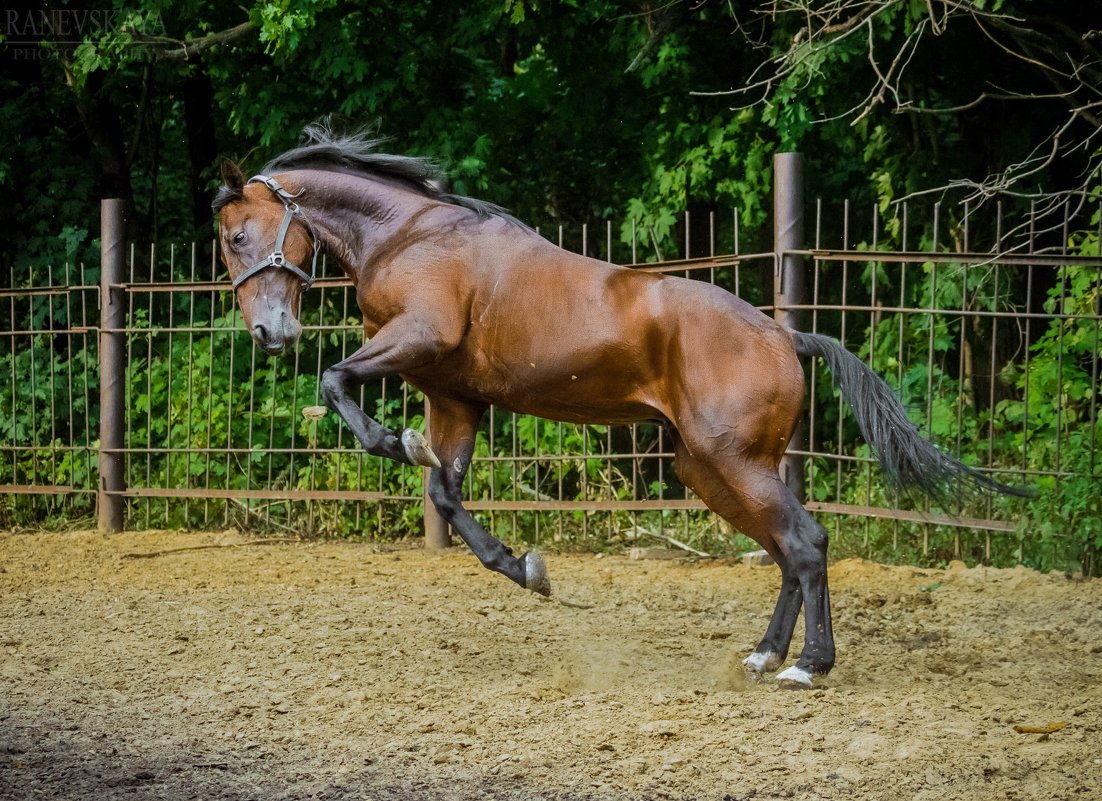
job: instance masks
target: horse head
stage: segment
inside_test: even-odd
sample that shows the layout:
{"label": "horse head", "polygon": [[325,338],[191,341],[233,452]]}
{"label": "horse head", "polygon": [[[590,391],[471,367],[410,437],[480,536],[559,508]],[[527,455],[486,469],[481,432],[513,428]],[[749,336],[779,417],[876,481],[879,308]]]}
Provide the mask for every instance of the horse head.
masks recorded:
{"label": "horse head", "polygon": [[[246,326],[256,343],[267,353],[276,355],[292,348],[301,335],[302,327],[298,319],[302,293],[313,283],[320,242],[296,201],[302,190],[292,193],[271,176],[259,175],[246,180],[237,165],[226,161],[222,166],[223,184],[212,205],[219,214],[219,235],[222,261],[229,271]],[[310,259],[311,267],[309,274],[301,268]]]}

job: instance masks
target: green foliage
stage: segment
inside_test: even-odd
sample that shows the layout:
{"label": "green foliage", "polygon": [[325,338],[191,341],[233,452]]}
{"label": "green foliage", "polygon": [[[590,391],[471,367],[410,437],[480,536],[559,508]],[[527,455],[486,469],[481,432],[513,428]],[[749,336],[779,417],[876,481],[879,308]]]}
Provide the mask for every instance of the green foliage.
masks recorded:
{"label": "green foliage", "polygon": [[[0,463],[0,484],[38,485],[44,487],[73,487],[75,495],[46,495],[31,519],[21,515],[19,498],[5,494],[0,505],[0,526],[37,519],[51,525],[92,515],[97,472],[97,430],[88,423],[98,416],[98,369],[94,348],[89,348],[84,337],[36,333],[9,340],[12,350],[0,353],[0,374],[6,377],[0,384],[0,441],[15,446]],[[48,331],[55,308],[47,302],[28,314],[29,330]]]}
{"label": "green foliage", "polygon": [[[685,208],[738,209],[747,230],[766,220],[772,153],[795,148],[807,153],[816,192],[846,191],[856,203],[876,197],[885,212],[891,199],[965,175],[985,175],[1024,155],[1013,149],[1049,123],[1023,103],[1009,105],[996,125],[976,124],[980,136],[962,137],[960,116],[895,114],[880,106],[851,125],[872,81],[867,47],[889,54],[930,17],[926,4],[896,0],[877,10],[874,24],[826,44],[806,39],[802,14],[779,14],[744,25],[750,10],[723,4],[659,4],[629,12],[614,2],[566,3],[484,0],[462,4],[259,0],[246,4],[114,0],[106,5],[113,24],[84,24],[69,48],[42,34],[42,58],[22,59],[1,80],[11,100],[0,104],[0,127],[14,147],[0,157],[0,189],[30,201],[19,210],[16,260],[61,261],[68,252],[92,262],[90,232],[97,198],[110,193],[133,200],[135,232],[166,231],[186,238],[210,232],[205,206],[220,156],[255,153],[254,163],[292,144],[303,125],[326,113],[338,113],[352,125],[376,125],[394,151],[434,156],[451,172],[454,189],[501,203],[532,223],[615,222],[627,243],[632,220],[644,238],[646,258],[670,257],[682,244],[675,219]],[[952,106],[991,88],[984,66],[1001,69],[1006,55],[973,26],[953,24],[907,61],[909,97],[896,101]],[[760,64],[787,56],[794,68],[744,95],[729,92],[761,79]],[[1014,15],[1027,9],[1024,2],[991,3]],[[1013,58],[999,84],[1019,77]],[[58,240],[57,232],[66,228],[83,239]]]}
{"label": "green foliage", "polygon": [[[332,351],[346,343],[349,331],[355,334],[359,323],[350,320],[346,331],[310,331],[296,359],[270,359],[257,351],[234,311],[220,312],[213,306],[211,319],[196,318],[193,324],[210,333],[171,333],[149,325],[147,314],[136,314],[137,328],[149,327],[133,335],[127,379],[131,458],[128,464],[127,486],[183,489],[266,489],[298,491],[378,491],[397,498],[421,499],[421,471],[369,458],[354,449],[333,415],[313,423],[303,418],[301,409],[321,403],[318,376],[301,365],[318,364],[321,352],[332,363]],[[418,525],[419,516],[409,503],[396,518],[383,522],[376,509],[365,519],[361,509],[350,504],[346,515],[337,507],[263,500],[224,506],[221,519],[238,521],[245,525],[270,525],[273,518],[301,533],[340,535],[399,535]],[[139,524],[179,527],[212,525],[210,503],[148,501],[130,508]],[[393,421],[402,399],[386,399],[380,394],[366,400],[380,419]],[[331,301],[305,318],[303,322],[317,324],[323,315],[330,322],[340,314]],[[195,314],[183,296],[176,300],[178,319]],[[410,414],[408,424],[423,427],[423,419]]]}
{"label": "green foliage", "polygon": [[[930,511],[1018,521],[1017,533],[974,534],[949,527],[873,520],[835,530],[834,552],[934,565],[959,557],[1003,565],[1020,561],[1042,570],[1071,569],[1094,575],[1101,573],[1102,511],[1097,490],[1102,474],[1102,430],[1098,358],[1100,335],[1098,313],[1102,283],[1097,267],[1054,267],[1042,309],[1053,318],[1031,323],[1027,352],[1008,359],[998,375],[1001,397],[990,407],[986,392],[978,396],[976,373],[984,369],[964,362],[972,340],[989,348],[973,357],[988,360],[993,325],[982,313],[1022,309],[1006,267],[921,264],[919,275],[901,265],[870,264],[858,287],[850,283],[850,303],[864,302],[874,280],[881,298],[897,296],[899,305],[938,309],[963,309],[967,314],[893,314],[847,335],[847,342],[897,389],[921,431],[969,465],[994,467],[1002,480],[1025,485],[1038,495],[1029,501],[1000,497],[992,500],[964,499],[958,508]],[[874,463],[832,464],[813,459],[808,466],[809,498],[875,506],[911,505],[885,489]],[[822,367],[815,380],[819,413],[817,450],[848,453],[871,462],[871,452],[861,441],[855,423],[836,398],[829,375]],[[1098,255],[1097,234],[1076,232],[1070,241],[1078,255]],[[836,322],[828,318],[822,325],[837,336]],[[1025,471],[1026,480],[1010,479],[1011,471]],[[1097,212],[1089,226],[1097,231]],[[1030,329],[1013,333],[1016,341]]]}
{"label": "green foliage", "polygon": [[[453,190],[499,202],[533,224],[615,226],[614,258],[658,261],[683,255],[684,211],[716,213],[718,250],[730,250],[736,208],[743,253],[769,250],[772,154],[793,149],[806,153],[810,197],[849,197],[854,207],[880,210],[877,248],[963,249],[963,220],[950,219],[935,243],[932,228],[905,224],[898,199],[958,177],[983,177],[1022,159],[1054,123],[1028,102],[986,103],[967,114],[895,113],[887,103],[854,120],[872,82],[868,48],[888,55],[931,17],[926,2],[897,0],[878,8],[874,23],[826,46],[802,36],[803,15],[781,14],[744,26],[749,10],[735,4],[660,4],[625,10],[622,4],[483,0],[463,4],[260,0],[244,4],[111,0],[114,27],[87,26],[71,48],[43,35],[42,58],[13,60],[2,77],[0,191],[14,200],[6,235],[15,267],[68,263],[64,284],[96,281],[98,198],[117,195],[130,201],[131,239],[154,241],[164,232],[202,242],[212,231],[208,202],[221,156],[237,156],[254,166],[295,141],[303,125],[333,111],[354,125],[374,125],[393,151],[434,157],[450,173]],[[988,404],[964,356],[987,345],[989,313],[1022,308],[1024,288],[996,269],[929,263],[908,268],[883,263],[827,277],[820,300],[966,310],[969,315],[883,314],[846,331],[846,341],[897,387],[921,428],[968,463],[1034,471],[1039,500],[968,506],[959,511],[1023,520],[1020,535],[987,541],[958,531],[872,521],[838,530],[838,551],[933,562],[960,556],[1098,571],[1098,293],[1096,271],[1066,268],[1048,285],[1045,311],[1065,316],[1034,324],[1027,349],[1002,363],[995,405]],[[421,472],[364,458],[331,416],[309,425],[300,410],[318,401],[316,366],[332,363],[358,330],[310,335],[296,363],[258,356],[221,299],[196,312],[213,330],[191,335],[160,331],[168,307],[137,308],[128,380],[128,481],[135,487],[373,490],[412,500],[393,504],[247,503],[144,499],[130,507],[139,525],[205,525],[222,520],[340,534],[398,535],[416,527]],[[11,308],[22,334],[0,353],[0,430],[14,457],[0,465],[0,482],[76,486],[78,493],[30,506],[6,495],[0,513],[10,523],[88,515],[94,491],[98,379],[85,336],[48,334],[64,300]],[[629,462],[586,455],[615,447],[620,430],[554,424],[500,414],[478,442],[479,463],[466,491],[474,499],[657,497],[659,477],[639,474]],[[965,106],[996,83],[1025,95],[1051,95],[1051,86],[1029,83],[1026,61],[1010,57],[973,25],[951,25],[909,58],[896,109]],[[815,498],[892,505],[873,468],[816,464],[808,475]],[[849,456],[869,455],[822,373],[816,379],[819,448]],[[595,536],[585,516],[492,515],[495,530],[571,541]],[[365,405],[393,423],[419,424],[417,396],[365,389]],[[679,535],[716,549],[739,542],[708,515],[678,516],[693,523]],[[636,529],[663,530],[672,518],[650,514],[610,516],[607,541],[629,540]],[[758,65],[786,56],[794,68],[752,94],[728,94],[759,78]],[[1010,13],[1025,30],[1036,23],[1022,0],[976,0],[976,8]],[[743,266],[740,295],[767,304],[772,283]],[[1075,252],[1098,253],[1097,235],[1072,233]],[[1056,25],[1079,22],[1070,4],[1046,9]],[[1060,184],[1060,170],[1035,175],[1040,191]],[[827,225],[813,235],[837,246],[844,236]],[[819,330],[841,334],[841,321],[824,313]],[[329,305],[313,313],[330,322],[346,313]],[[171,301],[177,319],[192,312],[183,298]],[[508,459],[514,440],[531,459]],[[734,290],[731,271],[719,271],[717,281]],[[209,43],[181,56],[181,43]],[[230,447],[231,457],[203,450]]]}
{"label": "green foliage", "polygon": [[[1102,469],[1102,425],[1098,401],[1098,358],[1100,335],[1098,318],[1102,285],[1097,268],[1061,268],[1058,279],[1049,290],[1045,305],[1046,312],[1058,315],[1031,348],[1027,372],[1025,363],[1008,365],[1003,378],[1014,383],[1020,397],[1002,402],[996,411],[1012,425],[1008,446],[1027,451],[1033,468],[1050,474],[1038,477],[1039,499],[1030,505],[1022,524],[1023,535],[1036,540],[1031,559],[1040,567],[1061,567],[1069,556],[1087,574],[1102,574],[1102,497],[1098,491]],[[1076,236],[1077,249],[1084,254],[1099,255],[1099,241],[1096,233]]]}

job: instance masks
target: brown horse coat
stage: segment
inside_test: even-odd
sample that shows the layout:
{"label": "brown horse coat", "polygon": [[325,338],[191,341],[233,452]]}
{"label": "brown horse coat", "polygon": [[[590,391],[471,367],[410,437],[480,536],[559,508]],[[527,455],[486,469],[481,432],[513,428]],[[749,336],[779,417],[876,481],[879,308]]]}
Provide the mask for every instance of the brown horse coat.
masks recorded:
{"label": "brown horse coat", "polygon": [[[223,170],[226,183],[217,197],[223,258],[237,286],[243,316],[258,345],[275,354],[293,345],[301,330],[297,317],[305,273],[260,263],[267,253],[303,265],[318,243],[353,281],[364,322],[365,344],[322,376],[326,403],[341,416],[368,452],[408,463],[432,466],[429,494],[439,511],[485,565],[544,595],[551,589],[542,560],[532,551],[518,557],[488,533],[461,504],[461,485],[471,460],[478,423],[489,405],[570,423],[621,423],[655,420],[665,424],[674,440],[677,474],[711,509],[766,548],[782,569],[782,590],[766,634],[745,664],[754,676],[783,664],[801,606],[805,609],[805,642],[799,661],[777,677],[785,685],[803,687],[831,669],[835,658],[826,575],[826,535],[779,478],[778,465],[801,414],[805,386],[799,355],[824,357],[891,479],[935,493],[946,483],[963,479],[990,489],[1007,489],[944,455],[920,436],[887,385],[842,346],[826,337],[789,331],[737,297],[710,284],[626,269],[561,250],[492,205],[439,192],[424,161],[380,154],[362,137],[335,137],[324,129],[311,129],[309,143],[274,160],[266,169],[275,181],[248,183],[234,166]],[[396,374],[423,391],[430,404],[430,444],[410,429],[398,434],[369,418],[354,400],[355,389],[367,381]],[[281,252],[276,231],[285,217],[291,220]]]}

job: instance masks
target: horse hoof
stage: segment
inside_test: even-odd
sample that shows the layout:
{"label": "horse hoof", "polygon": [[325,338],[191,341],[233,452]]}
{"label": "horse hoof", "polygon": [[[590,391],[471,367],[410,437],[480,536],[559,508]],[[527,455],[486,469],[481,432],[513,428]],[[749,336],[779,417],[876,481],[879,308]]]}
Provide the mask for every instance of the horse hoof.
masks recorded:
{"label": "horse hoof", "polygon": [[551,585],[546,565],[541,555],[536,551],[528,551],[520,559],[524,566],[525,588],[548,598],[551,594]]}
{"label": "horse hoof", "polygon": [[401,436],[401,442],[407,458],[411,464],[436,468],[441,468],[441,463],[423,436],[418,432],[412,429],[405,429]]}
{"label": "horse hoof", "polygon": [[329,410],[326,406],[309,406],[302,409],[302,414],[305,419],[311,422],[319,420],[325,416]]}
{"label": "horse hoof", "polygon": [[802,690],[812,688],[812,674],[804,669],[794,665],[783,671],[777,675],[777,682],[779,686],[785,689]]}
{"label": "horse hoof", "polygon": [[743,665],[748,675],[752,680],[756,681],[760,680],[764,672],[775,670],[779,665],[781,661],[775,652],[769,651],[764,652],[755,652],[743,660]]}

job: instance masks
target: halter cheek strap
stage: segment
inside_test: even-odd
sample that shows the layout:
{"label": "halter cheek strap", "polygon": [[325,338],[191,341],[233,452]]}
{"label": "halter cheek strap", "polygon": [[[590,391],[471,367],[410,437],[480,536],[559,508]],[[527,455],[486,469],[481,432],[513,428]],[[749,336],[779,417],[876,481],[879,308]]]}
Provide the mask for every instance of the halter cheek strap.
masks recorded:
{"label": "halter cheek strap", "polygon": [[[288,270],[302,280],[305,289],[310,289],[316,277],[316,264],[320,247],[320,241],[308,219],[303,213],[295,200],[303,192],[293,195],[286,190],[273,178],[263,175],[255,175],[247,183],[262,183],[270,189],[284,205],[285,211],[275,242],[273,252],[238,276],[232,283],[232,288],[236,289],[245,281],[262,271],[270,267]],[[287,260],[283,250],[284,243],[291,221],[295,216],[299,217],[310,232],[313,243],[313,251],[310,275],[306,274],[301,268]]]}

